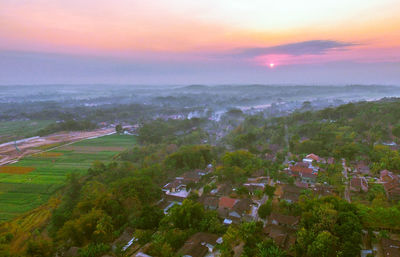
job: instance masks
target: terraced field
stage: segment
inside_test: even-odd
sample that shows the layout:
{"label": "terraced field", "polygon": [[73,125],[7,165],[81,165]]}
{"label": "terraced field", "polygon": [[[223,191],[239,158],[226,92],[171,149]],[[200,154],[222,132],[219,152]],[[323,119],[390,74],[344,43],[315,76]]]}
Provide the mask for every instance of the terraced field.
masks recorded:
{"label": "terraced field", "polygon": [[72,172],[76,172],[84,174],[93,162],[97,160],[106,162],[111,161],[116,154],[124,149],[131,147],[135,144],[135,137],[126,135],[114,135],[116,134],[98,138],[85,140],[69,145],[63,146],[47,152],[26,157],[12,165],[3,167],[0,173],[0,221],[7,220],[21,214],[33,209],[48,201],[51,196],[64,184],[67,175]]}

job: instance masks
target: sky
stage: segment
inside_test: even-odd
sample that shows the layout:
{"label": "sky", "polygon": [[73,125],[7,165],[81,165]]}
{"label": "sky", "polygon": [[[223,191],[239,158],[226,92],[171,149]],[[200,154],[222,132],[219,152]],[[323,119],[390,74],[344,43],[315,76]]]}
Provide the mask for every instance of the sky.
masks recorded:
{"label": "sky", "polygon": [[92,0],[0,0],[0,84],[88,84],[93,83],[116,84],[242,84],[249,83],[272,84],[381,84],[400,85],[400,0],[281,0],[277,1],[261,0]]}

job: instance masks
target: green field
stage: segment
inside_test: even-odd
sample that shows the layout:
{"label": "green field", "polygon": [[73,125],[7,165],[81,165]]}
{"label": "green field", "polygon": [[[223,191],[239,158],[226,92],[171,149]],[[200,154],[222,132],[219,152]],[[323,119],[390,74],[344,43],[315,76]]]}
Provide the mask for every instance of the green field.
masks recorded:
{"label": "green field", "polygon": [[0,143],[11,141],[15,139],[16,137],[19,139],[34,136],[36,135],[38,131],[44,128],[50,124],[54,122],[55,121],[4,121],[6,122],[1,122],[0,131]]}
{"label": "green field", "polygon": [[106,162],[111,160],[119,151],[102,150],[102,147],[129,148],[135,144],[135,137],[126,135],[117,135],[115,134],[94,139],[90,139],[78,142],[67,147],[91,147],[91,152],[82,152],[71,150],[66,150],[61,147],[49,152],[52,153],[61,153],[61,155],[56,157],[36,156],[32,156],[26,157],[11,166],[17,166],[34,167],[35,170],[26,174],[16,174],[0,173],[0,220],[6,220],[37,207],[47,201],[53,193],[65,183],[66,175],[74,171],[84,175],[94,161],[98,160]]}

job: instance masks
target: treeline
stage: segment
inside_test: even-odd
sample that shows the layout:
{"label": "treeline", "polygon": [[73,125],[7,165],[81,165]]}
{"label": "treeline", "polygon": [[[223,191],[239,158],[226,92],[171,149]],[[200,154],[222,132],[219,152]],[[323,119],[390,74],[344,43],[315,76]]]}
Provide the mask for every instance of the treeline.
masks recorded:
{"label": "treeline", "polygon": [[327,108],[323,110],[314,112],[297,112],[285,117],[266,119],[261,115],[247,116],[245,121],[233,130],[226,138],[226,142],[236,149],[247,149],[255,154],[266,154],[276,151],[283,153],[287,151],[301,155],[313,153],[323,157],[334,157],[338,159],[344,158],[351,161],[364,160],[376,171],[380,169],[388,169],[394,171],[400,171],[400,160],[398,151],[391,149],[387,144],[392,142],[400,144],[400,99],[385,99],[377,102],[368,102],[350,103],[334,108]]}
{"label": "treeline", "polygon": [[201,144],[203,140],[207,139],[207,134],[202,130],[200,126],[206,121],[198,118],[191,118],[193,119],[176,120],[170,119],[166,121],[159,119],[149,122],[144,123],[138,130],[138,139],[140,143],[145,144],[159,144],[164,143],[181,145],[186,144]]}
{"label": "treeline", "polygon": [[38,136],[42,136],[50,134],[61,131],[81,131],[90,130],[94,129],[98,127],[97,124],[94,123],[88,120],[76,121],[78,120],[66,120],[68,121],[56,122],[58,123],[53,123],[42,129],[38,131]]}
{"label": "treeline", "polygon": [[290,147],[291,151],[298,153],[313,152],[322,156],[336,155],[336,157],[343,157],[349,159],[354,159],[358,156],[366,155],[376,143],[389,142],[400,142],[399,134],[400,128],[400,101],[395,99],[372,102],[365,102],[345,104],[336,108],[329,108],[316,112],[296,113],[284,118],[290,129],[291,143]]}
{"label": "treeline", "polygon": [[254,153],[267,153],[271,151],[269,145],[276,145],[281,148],[284,148],[286,144],[285,137],[285,124],[284,119],[280,118],[275,118],[267,119],[261,115],[256,115],[252,116],[247,116],[244,121],[231,132],[225,139],[227,143],[231,145],[236,149],[247,149]]}

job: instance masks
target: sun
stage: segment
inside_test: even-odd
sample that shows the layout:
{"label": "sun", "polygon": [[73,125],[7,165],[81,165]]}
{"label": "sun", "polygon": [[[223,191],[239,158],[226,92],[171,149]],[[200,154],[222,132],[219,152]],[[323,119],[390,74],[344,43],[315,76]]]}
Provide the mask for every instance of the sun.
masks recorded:
{"label": "sun", "polygon": [[269,66],[270,68],[274,68],[275,64],[274,63],[270,63]]}

